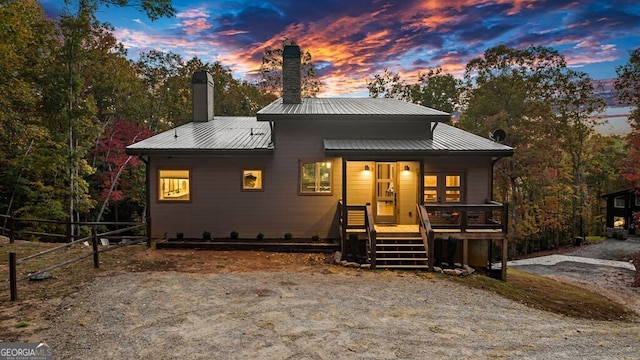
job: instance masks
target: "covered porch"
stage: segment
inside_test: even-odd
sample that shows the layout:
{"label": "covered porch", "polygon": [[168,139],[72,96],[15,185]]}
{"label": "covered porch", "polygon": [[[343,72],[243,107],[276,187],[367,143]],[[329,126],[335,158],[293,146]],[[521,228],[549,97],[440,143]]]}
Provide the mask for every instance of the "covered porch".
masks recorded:
{"label": "covered porch", "polygon": [[[507,206],[493,201],[487,201],[483,204],[429,205],[418,204],[415,209],[419,219],[419,224],[376,224],[372,217],[373,212],[371,204],[354,206],[339,204],[340,211],[341,249],[344,253],[351,253],[354,249],[350,242],[356,236],[359,242],[364,244],[363,249],[365,260],[374,268],[426,269],[433,271],[437,261],[442,262],[444,255],[436,253],[436,249],[442,250],[442,244],[449,240],[448,246],[460,243],[461,247],[454,256],[453,261],[479,268],[485,269],[488,274],[492,273],[492,265],[494,242],[500,246],[502,265],[499,276],[501,280],[506,280],[507,246]],[[389,259],[398,260],[398,264],[390,265]],[[395,254],[390,257],[390,249],[395,249]],[[401,265],[402,260],[407,264]]]}

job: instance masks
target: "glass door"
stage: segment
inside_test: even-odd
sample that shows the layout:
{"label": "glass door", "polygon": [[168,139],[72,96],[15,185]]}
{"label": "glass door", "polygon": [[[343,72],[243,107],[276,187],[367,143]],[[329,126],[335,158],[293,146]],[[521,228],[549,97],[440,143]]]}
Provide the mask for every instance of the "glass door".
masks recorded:
{"label": "glass door", "polygon": [[396,173],[396,163],[376,163],[376,192],[375,207],[376,223],[396,223],[397,204]]}

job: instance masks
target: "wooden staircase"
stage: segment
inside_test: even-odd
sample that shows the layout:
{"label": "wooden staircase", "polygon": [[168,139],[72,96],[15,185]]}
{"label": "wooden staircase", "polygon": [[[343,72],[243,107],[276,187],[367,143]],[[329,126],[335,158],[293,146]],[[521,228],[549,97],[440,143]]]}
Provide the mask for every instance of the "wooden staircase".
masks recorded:
{"label": "wooden staircase", "polygon": [[428,257],[426,249],[422,239],[419,233],[384,233],[378,232],[376,239],[376,268],[389,269],[419,269],[428,270]]}

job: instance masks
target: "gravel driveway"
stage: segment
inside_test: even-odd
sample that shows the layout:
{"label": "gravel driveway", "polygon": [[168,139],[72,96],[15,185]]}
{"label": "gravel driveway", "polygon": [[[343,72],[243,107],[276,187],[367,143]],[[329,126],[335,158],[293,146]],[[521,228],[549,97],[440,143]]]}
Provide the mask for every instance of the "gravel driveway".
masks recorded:
{"label": "gravel driveway", "polygon": [[535,310],[480,290],[470,289],[448,281],[417,274],[385,271],[372,272],[355,270],[337,271],[329,267],[318,271],[214,274],[195,274],[174,272],[134,273],[101,278],[64,300],[59,314],[52,317],[52,322],[41,334],[58,359],[406,359],[447,358],[468,359],[487,358],[553,358],[640,359],[640,324],[579,320]]}

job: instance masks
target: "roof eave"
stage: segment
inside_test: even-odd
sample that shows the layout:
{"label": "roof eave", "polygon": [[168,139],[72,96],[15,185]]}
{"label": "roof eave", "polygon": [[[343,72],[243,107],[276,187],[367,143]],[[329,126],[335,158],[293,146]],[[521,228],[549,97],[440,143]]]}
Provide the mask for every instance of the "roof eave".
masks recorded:
{"label": "roof eave", "polygon": [[428,115],[406,114],[294,114],[272,113],[259,113],[255,116],[257,121],[289,121],[298,120],[301,118],[308,118],[322,120],[342,121],[357,118],[365,119],[369,121],[385,121],[385,120],[401,118],[404,120],[419,121],[436,122],[451,123],[451,115]]}
{"label": "roof eave", "polygon": [[126,148],[126,154],[133,156],[155,155],[162,156],[194,155],[270,155],[274,153],[274,148],[248,149],[134,149]]}

